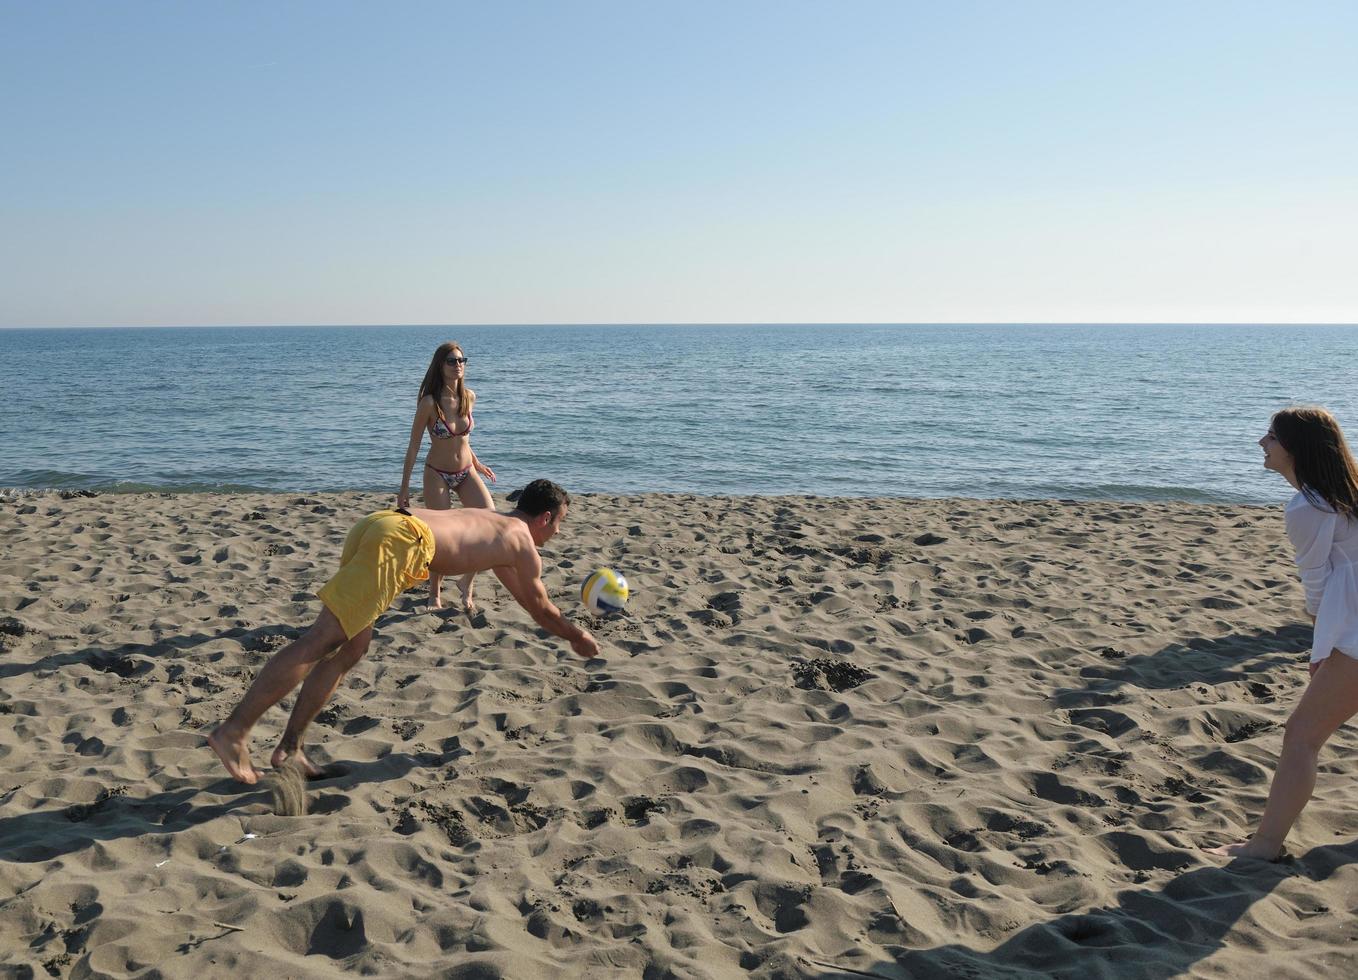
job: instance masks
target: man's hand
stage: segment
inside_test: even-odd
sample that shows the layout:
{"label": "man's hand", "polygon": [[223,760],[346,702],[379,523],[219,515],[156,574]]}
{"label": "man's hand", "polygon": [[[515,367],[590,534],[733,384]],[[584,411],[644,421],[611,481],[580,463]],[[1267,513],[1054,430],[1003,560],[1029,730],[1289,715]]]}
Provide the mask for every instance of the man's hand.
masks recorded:
{"label": "man's hand", "polygon": [[581,629],[581,635],[571,642],[572,651],[583,658],[590,659],[599,656],[599,646],[593,637],[588,631]]}

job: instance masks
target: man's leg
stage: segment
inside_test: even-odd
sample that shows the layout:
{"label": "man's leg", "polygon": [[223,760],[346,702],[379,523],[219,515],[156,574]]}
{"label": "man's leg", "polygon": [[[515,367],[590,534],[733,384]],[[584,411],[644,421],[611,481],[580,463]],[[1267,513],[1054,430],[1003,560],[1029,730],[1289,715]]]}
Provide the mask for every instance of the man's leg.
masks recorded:
{"label": "man's leg", "polygon": [[344,643],[334,654],[316,666],[307,677],[298,695],[286,729],[271,759],[271,764],[276,768],[289,758],[294,759],[308,776],[317,777],[323,772],[304,755],[304,735],[307,728],[330,698],[346,674],[367,652],[373,632],[369,626]]}
{"label": "man's leg", "polygon": [[249,759],[247,743],[250,731],[264,712],[286,696],[311,673],[314,667],[345,641],[344,631],[333,613],[324,608],[315,623],[300,637],[273,656],[261,670],[237,707],[208,737],[209,744],[233,777],[248,784],[255,784],[260,776]]}

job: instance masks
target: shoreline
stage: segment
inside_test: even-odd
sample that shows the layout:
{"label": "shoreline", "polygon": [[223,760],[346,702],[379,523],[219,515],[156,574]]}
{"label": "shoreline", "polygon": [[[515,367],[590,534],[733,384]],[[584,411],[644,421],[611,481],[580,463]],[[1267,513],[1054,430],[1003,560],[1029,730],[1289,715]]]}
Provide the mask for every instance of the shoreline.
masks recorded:
{"label": "shoreline", "polygon": [[[744,500],[821,500],[848,503],[878,501],[930,503],[1003,504],[1054,503],[1076,505],[1111,504],[1270,508],[1286,505],[1286,496],[1270,501],[1244,500],[1189,499],[1176,497],[1148,498],[1054,496],[982,496],[846,495],[807,493],[731,493],[709,494],[687,491],[654,490],[617,492],[605,491],[575,491],[566,488],[573,498],[639,499],[651,497],[685,499]],[[70,487],[28,487],[0,486],[0,504],[17,499],[49,495],[65,499],[104,497],[115,498],[167,498],[199,496],[213,498],[244,496],[282,497],[334,497],[357,496],[368,497],[395,496],[383,489],[276,490],[272,489],[165,489],[141,487],[129,489]],[[511,491],[497,486],[487,486],[497,503],[503,501]]]}
{"label": "shoreline", "polygon": [[[1346,919],[1306,911],[1344,908],[1358,858],[1358,790],[1337,763],[1358,749],[1352,729],[1336,735],[1283,869],[1224,870],[1199,848],[1242,836],[1262,807],[1285,719],[1305,683],[1308,634],[1279,506],[1150,502],[582,494],[543,555],[547,591],[569,617],[579,617],[578,584],[599,565],[621,570],[636,590],[624,617],[588,622],[606,653],[583,663],[535,627],[491,575],[477,581],[484,622],[427,611],[416,588],[379,620],[374,643],[309,733],[309,752],[344,772],[308,786],[306,816],[277,816],[269,792],[233,784],[203,741],[267,658],[311,622],[351,520],[392,501],[388,493],[0,495],[0,760],[0,965],[120,974],[174,959],[175,969],[316,975],[481,969],[487,975],[819,977],[834,969],[900,976],[969,971],[1058,974],[1073,967],[1125,975],[1324,975],[1351,957]],[[266,763],[286,714],[274,708],[253,732],[253,761]],[[1278,916],[1299,919],[1279,941]]]}

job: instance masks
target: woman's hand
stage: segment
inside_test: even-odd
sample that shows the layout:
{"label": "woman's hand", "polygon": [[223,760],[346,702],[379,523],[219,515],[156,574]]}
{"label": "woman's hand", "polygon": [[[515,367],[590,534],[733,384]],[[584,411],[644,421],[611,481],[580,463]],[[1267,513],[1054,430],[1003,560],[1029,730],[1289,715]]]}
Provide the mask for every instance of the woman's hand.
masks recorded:
{"label": "woman's hand", "polygon": [[492,483],[496,483],[496,477],[493,471],[489,467],[485,465],[478,459],[474,459],[474,467],[479,474],[488,479]]}
{"label": "woman's hand", "polygon": [[396,498],[397,502],[397,509],[408,509],[410,496],[408,489],[404,489],[399,491]]}

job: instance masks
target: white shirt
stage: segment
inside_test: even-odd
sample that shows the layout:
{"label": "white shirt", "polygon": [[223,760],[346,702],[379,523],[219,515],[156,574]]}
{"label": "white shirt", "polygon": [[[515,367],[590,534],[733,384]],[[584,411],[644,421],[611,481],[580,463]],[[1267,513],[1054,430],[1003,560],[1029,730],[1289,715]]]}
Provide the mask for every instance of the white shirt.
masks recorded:
{"label": "white shirt", "polygon": [[1286,534],[1292,544],[1304,591],[1307,612],[1316,617],[1311,658],[1313,662],[1324,660],[1336,649],[1358,659],[1358,521],[1338,515],[1323,501],[1311,502],[1303,492],[1297,492],[1285,507]]}

